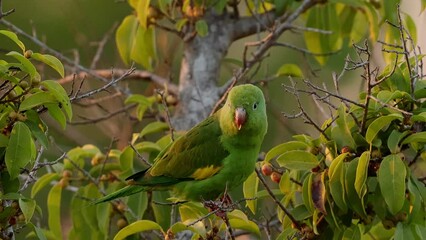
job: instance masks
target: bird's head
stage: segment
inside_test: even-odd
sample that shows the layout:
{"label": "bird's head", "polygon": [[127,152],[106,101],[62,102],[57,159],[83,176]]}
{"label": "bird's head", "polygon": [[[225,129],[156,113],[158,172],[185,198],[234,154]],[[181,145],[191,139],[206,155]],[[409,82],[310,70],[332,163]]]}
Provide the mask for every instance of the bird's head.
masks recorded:
{"label": "bird's head", "polygon": [[232,123],[229,127],[236,130],[236,132],[246,132],[259,131],[260,134],[266,132],[267,122],[266,115],[266,111],[265,100],[262,91],[257,87],[250,84],[246,84],[237,86],[231,89],[224,107],[224,115],[226,115],[227,123],[231,117],[232,119]]}

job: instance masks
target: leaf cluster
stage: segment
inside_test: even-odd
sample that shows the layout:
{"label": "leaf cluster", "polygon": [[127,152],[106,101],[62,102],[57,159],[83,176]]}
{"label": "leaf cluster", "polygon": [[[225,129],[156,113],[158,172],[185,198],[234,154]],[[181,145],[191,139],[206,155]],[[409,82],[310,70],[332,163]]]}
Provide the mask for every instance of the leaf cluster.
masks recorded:
{"label": "leaf cluster", "polygon": [[[0,174],[1,178],[0,185],[0,236],[4,237],[13,229],[17,229],[26,226],[32,228],[42,239],[41,230],[30,222],[35,212],[42,212],[34,199],[25,197],[21,193],[35,177],[35,173],[41,166],[39,160],[41,152],[49,146],[47,127],[40,115],[45,111],[65,128],[67,118],[71,120],[72,114],[71,104],[67,94],[60,84],[52,80],[43,80],[35,65],[39,62],[49,66],[61,76],[64,77],[64,68],[62,64],[56,57],[46,54],[36,53],[26,49],[24,43],[20,41],[15,33],[0,29],[0,38],[10,40],[17,45],[21,52],[11,51],[5,55],[11,59],[6,60],[0,59]],[[30,176],[22,186],[18,177],[24,175]]]}

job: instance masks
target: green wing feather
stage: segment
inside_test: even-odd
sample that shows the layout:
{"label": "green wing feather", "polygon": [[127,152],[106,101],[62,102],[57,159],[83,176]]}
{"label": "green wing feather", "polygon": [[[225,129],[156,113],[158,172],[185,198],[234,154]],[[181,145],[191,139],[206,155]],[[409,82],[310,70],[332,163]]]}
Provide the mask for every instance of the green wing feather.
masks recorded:
{"label": "green wing feather", "polygon": [[[154,181],[156,177],[165,176],[169,177],[174,180],[178,179],[185,180],[191,179],[193,174],[199,169],[212,167],[217,169],[221,167],[223,159],[229,155],[229,152],[222,146],[220,138],[222,134],[218,118],[218,112],[200,123],[170,145],[168,149],[161,153],[154,163],[154,165],[144,174],[137,173],[130,177],[128,177],[138,182],[151,179]],[[171,184],[175,184],[175,181],[171,181]]]}

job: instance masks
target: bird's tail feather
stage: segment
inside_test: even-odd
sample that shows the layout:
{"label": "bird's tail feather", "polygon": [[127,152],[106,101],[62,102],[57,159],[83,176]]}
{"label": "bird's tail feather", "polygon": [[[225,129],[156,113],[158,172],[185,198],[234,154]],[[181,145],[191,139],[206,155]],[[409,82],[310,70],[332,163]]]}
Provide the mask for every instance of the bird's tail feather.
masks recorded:
{"label": "bird's tail feather", "polygon": [[125,187],[112,193],[105,196],[94,201],[92,204],[93,205],[105,202],[108,202],[118,198],[123,197],[129,196],[140,192],[146,190],[146,188],[142,186],[138,185],[129,185]]}

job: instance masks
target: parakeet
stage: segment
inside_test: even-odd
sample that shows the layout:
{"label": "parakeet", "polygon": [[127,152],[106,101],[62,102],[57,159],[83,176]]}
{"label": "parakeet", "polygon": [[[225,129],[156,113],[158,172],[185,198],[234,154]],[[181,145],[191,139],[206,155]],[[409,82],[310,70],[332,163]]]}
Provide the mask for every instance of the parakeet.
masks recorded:
{"label": "parakeet", "polygon": [[217,199],[221,194],[234,188],[244,182],[254,170],[260,148],[267,130],[267,119],[264,95],[258,87],[249,84],[233,87],[229,92],[227,99],[223,107],[194,127],[185,134],[173,142],[157,156],[152,166],[146,170],[134,174],[125,180],[131,180],[131,184],[122,189],[97,200],[95,203],[101,203],[147,190],[172,190],[172,194],[180,200],[188,200],[197,201]]}

